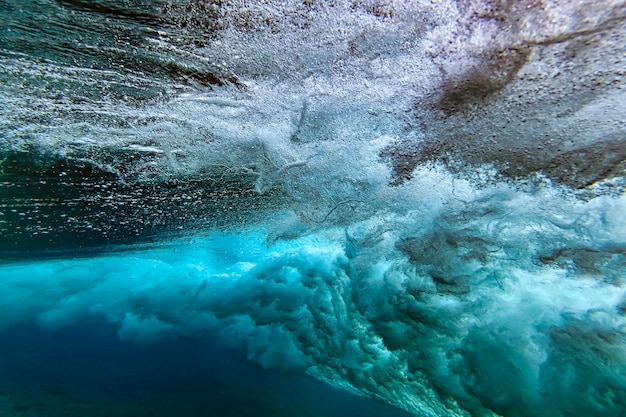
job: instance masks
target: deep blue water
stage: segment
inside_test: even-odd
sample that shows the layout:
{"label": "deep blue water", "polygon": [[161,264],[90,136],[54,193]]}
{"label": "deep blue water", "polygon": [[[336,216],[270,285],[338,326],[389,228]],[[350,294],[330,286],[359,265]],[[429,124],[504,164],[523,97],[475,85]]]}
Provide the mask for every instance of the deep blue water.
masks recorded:
{"label": "deep blue water", "polygon": [[237,353],[224,351],[216,346],[210,335],[168,340],[144,346],[118,340],[117,327],[96,318],[54,332],[45,331],[33,326],[23,325],[14,326],[0,333],[0,416],[94,416],[129,417],[134,416],[307,417],[327,417],[353,415],[368,417],[409,417],[407,413],[373,400],[351,394],[303,376],[285,375],[266,370],[239,359]]}

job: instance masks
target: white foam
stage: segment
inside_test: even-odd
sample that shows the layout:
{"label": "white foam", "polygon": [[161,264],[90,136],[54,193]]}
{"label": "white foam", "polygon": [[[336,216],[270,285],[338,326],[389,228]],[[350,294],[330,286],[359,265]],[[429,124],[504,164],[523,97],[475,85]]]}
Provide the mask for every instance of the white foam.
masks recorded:
{"label": "white foam", "polygon": [[[446,191],[441,172],[432,171],[440,186],[427,205],[420,201],[403,213],[382,215],[341,228],[321,230],[295,240],[265,239],[272,234],[272,223],[230,234],[217,233],[190,241],[170,242],[166,247],[99,257],[1,265],[0,293],[2,328],[31,321],[53,331],[93,314],[102,314],[120,326],[120,338],[143,344],[198,331],[214,331],[226,345],[241,350],[251,361],[287,372],[306,372],[336,385],[353,388],[425,415],[463,414],[460,407],[477,412],[487,406],[500,414],[531,405],[536,415],[549,415],[562,404],[575,402],[582,410],[613,409],[620,406],[602,399],[609,394],[620,399],[625,393],[614,372],[625,367],[623,302],[623,250],[614,249],[625,243],[618,225],[624,221],[624,199],[601,198],[582,203],[546,189],[538,193],[519,192],[505,186],[477,190],[458,182]],[[582,396],[573,391],[560,390],[553,380],[565,365],[572,378],[592,377],[596,384],[614,384],[605,394]],[[434,398],[450,398],[446,406]]]}

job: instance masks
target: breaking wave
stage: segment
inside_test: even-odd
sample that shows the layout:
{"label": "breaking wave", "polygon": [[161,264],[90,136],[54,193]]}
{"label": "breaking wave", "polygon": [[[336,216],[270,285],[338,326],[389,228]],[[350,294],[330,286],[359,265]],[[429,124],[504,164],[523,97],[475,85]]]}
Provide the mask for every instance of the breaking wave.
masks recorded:
{"label": "breaking wave", "polygon": [[626,6],[622,1],[543,2],[421,1],[162,1],[4,0],[1,12],[0,96],[5,104],[0,111],[0,254],[0,330],[31,322],[52,332],[97,314],[119,326],[118,338],[147,344],[182,336],[208,333],[262,367],[313,377],[349,391],[376,398],[420,416],[569,416],[626,414],[626,296],[626,201],[624,194],[626,96],[623,87]]}

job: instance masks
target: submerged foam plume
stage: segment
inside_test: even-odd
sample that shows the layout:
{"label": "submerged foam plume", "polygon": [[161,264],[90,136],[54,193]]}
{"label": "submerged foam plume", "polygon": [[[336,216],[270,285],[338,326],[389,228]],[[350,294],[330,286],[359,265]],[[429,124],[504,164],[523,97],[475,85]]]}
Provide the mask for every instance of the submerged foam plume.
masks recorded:
{"label": "submerged foam plume", "polygon": [[52,332],[98,314],[119,326],[119,338],[143,344],[206,332],[259,365],[289,373],[305,373],[339,387],[380,399],[422,416],[482,415],[528,416],[623,415],[626,411],[624,316],[626,301],[624,291],[626,243],[624,185],[626,100],[623,87],[626,6],[617,0],[571,2],[393,1],[62,1],[43,0],[26,4],[9,0],[0,14],[5,31],[0,34],[0,124],[0,253],[8,260],[0,265],[0,329],[31,322]]}
{"label": "submerged foam plume", "polygon": [[305,372],[330,383],[385,400],[420,415],[482,414],[490,411],[506,416],[522,410],[528,415],[607,413],[617,415],[623,411],[625,387],[620,376],[626,367],[624,344],[624,199],[601,197],[583,203],[545,188],[525,193],[502,185],[479,190],[457,181],[454,190],[440,187],[440,195],[402,215],[388,213],[339,228],[327,229],[298,239],[268,243],[266,233],[273,225],[226,234],[214,233],[184,241],[172,241],[159,248],[80,259],[62,259],[2,266],[3,327],[32,321],[51,331],[99,313],[120,326],[119,338],[144,343],[200,332],[213,333],[224,343],[260,365],[286,372]]}

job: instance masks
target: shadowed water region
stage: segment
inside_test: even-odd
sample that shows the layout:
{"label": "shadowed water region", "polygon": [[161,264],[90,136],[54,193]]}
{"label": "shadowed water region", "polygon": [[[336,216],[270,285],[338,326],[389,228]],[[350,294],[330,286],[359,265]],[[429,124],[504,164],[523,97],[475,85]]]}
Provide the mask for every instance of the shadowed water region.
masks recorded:
{"label": "shadowed water region", "polygon": [[49,332],[24,324],[0,332],[0,415],[4,417],[71,417],[75,416],[106,417],[181,416],[192,417],[209,416],[232,417],[329,417],[351,415],[367,417],[409,417],[408,413],[373,400],[351,394],[303,376],[285,375],[263,369],[239,358],[238,352],[228,352],[216,347],[210,336],[183,337],[145,346],[118,340],[116,327],[103,320],[94,319],[54,332]]}

